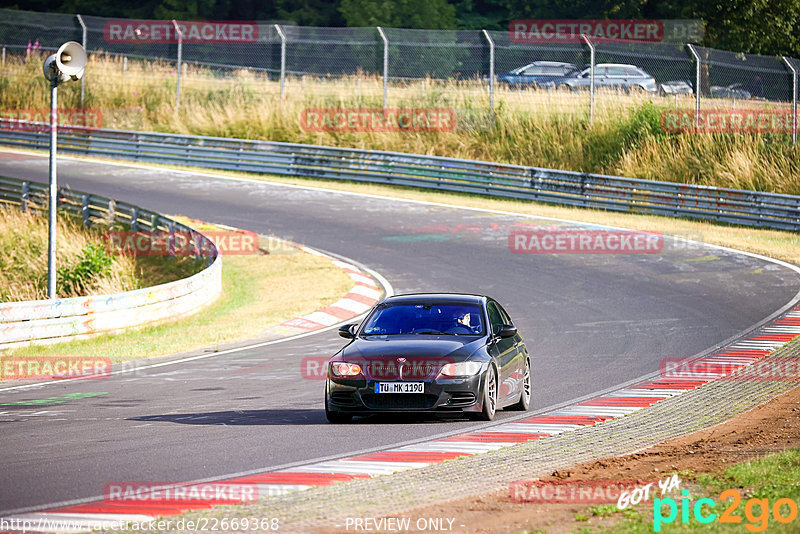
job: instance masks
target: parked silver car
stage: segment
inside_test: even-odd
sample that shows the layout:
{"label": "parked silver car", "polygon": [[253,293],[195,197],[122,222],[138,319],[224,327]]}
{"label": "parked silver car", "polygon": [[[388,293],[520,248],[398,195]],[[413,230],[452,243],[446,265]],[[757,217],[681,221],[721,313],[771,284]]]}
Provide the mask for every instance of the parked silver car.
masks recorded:
{"label": "parked silver car", "polygon": [[690,95],[694,94],[693,88],[691,82],[680,80],[674,80],[661,83],[660,86],[659,92],[662,96],[673,95]]}
{"label": "parked silver car", "polygon": [[[658,87],[655,78],[637,66],[624,64],[596,64],[595,69],[595,88],[622,89],[634,91],[656,92]],[[580,73],[577,77],[559,82],[558,88],[576,90],[590,88],[591,76],[590,67]]]}

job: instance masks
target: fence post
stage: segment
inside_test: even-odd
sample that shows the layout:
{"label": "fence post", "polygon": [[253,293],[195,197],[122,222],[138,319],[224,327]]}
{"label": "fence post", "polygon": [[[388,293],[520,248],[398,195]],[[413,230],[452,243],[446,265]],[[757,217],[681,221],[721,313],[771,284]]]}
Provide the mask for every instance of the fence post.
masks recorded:
{"label": "fence post", "polygon": [[595,98],[595,46],[591,43],[589,39],[585,34],[581,34],[582,40],[586,43],[590,50],[590,114],[589,121],[592,125],[594,116]]}
{"label": "fence post", "polygon": [[178,112],[180,103],[180,87],[181,73],[182,51],[182,33],[175,19],[173,19],[172,23],[178,37],[177,60],[177,73],[176,96],[176,117]]}
{"label": "fence post", "polygon": [[388,47],[389,43],[382,28],[377,26],[377,29],[382,39],[384,44],[383,53],[383,108],[386,109],[387,105],[388,77]]}
{"label": "fence post", "polygon": [[483,29],[482,31],[489,44],[489,85],[490,107],[492,114],[494,111],[495,65],[495,45],[493,40],[487,30]]}
{"label": "fence post", "polygon": [[793,76],[792,103],[793,116],[792,137],[792,141],[793,145],[796,145],[798,132],[798,104],[797,100],[798,94],[798,73],[796,68],[792,65],[787,57],[782,56],[783,61],[792,72]]}
{"label": "fence post", "polygon": [[696,112],[695,128],[700,128],[700,115],[701,93],[701,73],[702,61],[693,44],[688,43],[687,46],[695,60],[696,66],[695,92],[696,96],[695,110]]}
{"label": "fence post", "polygon": [[127,63],[128,59],[127,56],[123,56],[123,64],[122,71],[123,69],[123,74],[125,74],[127,70]]}
{"label": "fence post", "polygon": [[[87,28],[80,14],[76,15],[78,21],[82,28],[82,46],[88,55],[87,42]],[[81,94],[80,99],[81,107],[83,107],[84,103],[85,82],[86,74],[84,70],[84,74],[81,77]]]}
{"label": "fence post", "polygon": [[286,37],[283,31],[277,23],[274,26],[281,40],[280,68],[280,95],[281,99],[284,99],[285,87],[285,69],[286,47]]}
{"label": "fence post", "polygon": [[2,66],[5,66],[6,58],[6,48],[4,45],[2,48]]}

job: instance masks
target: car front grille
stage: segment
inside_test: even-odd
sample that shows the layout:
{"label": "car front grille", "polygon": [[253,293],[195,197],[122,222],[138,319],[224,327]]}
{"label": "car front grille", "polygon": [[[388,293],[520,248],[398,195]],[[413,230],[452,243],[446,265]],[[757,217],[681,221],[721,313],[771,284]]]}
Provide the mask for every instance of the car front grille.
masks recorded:
{"label": "car front grille", "polygon": [[382,410],[405,409],[412,410],[429,409],[433,407],[438,398],[436,395],[426,394],[365,394],[361,396],[364,403],[370,409]]}

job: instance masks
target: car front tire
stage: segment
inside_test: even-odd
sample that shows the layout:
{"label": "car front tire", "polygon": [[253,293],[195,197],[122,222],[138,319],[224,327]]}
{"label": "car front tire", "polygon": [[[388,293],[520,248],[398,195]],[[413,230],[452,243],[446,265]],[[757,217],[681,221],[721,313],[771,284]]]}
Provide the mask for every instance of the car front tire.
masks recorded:
{"label": "car front tire", "polygon": [[484,421],[492,421],[495,416],[497,408],[498,391],[497,374],[493,365],[490,365],[487,371],[486,383],[484,388],[483,397],[483,406],[481,412],[470,414],[473,419]]}
{"label": "car front tire", "polygon": [[325,402],[325,415],[328,422],[335,424],[345,424],[351,422],[353,416],[349,414],[340,412],[332,411],[329,410],[328,401],[328,396],[326,391]]}

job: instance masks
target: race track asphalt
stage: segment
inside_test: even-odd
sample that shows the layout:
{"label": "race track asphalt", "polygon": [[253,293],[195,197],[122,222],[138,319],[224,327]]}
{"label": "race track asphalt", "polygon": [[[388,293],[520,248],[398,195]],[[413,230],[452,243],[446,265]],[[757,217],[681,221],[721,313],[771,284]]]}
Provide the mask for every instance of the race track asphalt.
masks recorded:
{"label": "race track asphalt", "polygon": [[[259,182],[221,179],[185,172],[114,165],[62,158],[59,163],[60,185],[119,199],[167,214],[177,214],[275,235],[353,259],[385,276],[399,293],[426,291],[479,293],[493,296],[503,304],[515,320],[533,356],[534,410],[587,395],[658,370],[661,359],[693,356],[758,323],[791,300],[800,289],[800,280],[793,270],[761,259],[716,249],[678,247],[668,242],[660,254],[512,254],[508,247],[508,233],[532,223],[558,224],[521,217]],[[72,381],[29,389],[2,391],[11,384],[0,384],[0,486],[0,513],[102,494],[104,485],[114,481],[187,481],[253,470],[263,470],[464,430],[477,424],[463,419],[370,418],[345,427],[325,423],[321,381],[300,378],[301,357],[331,355],[345,343],[333,330],[286,342],[111,377],[101,381]],[[47,182],[48,159],[40,156],[0,152],[0,176]],[[55,397],[75,393],[101,393],[49,406],[6,404]]]}

